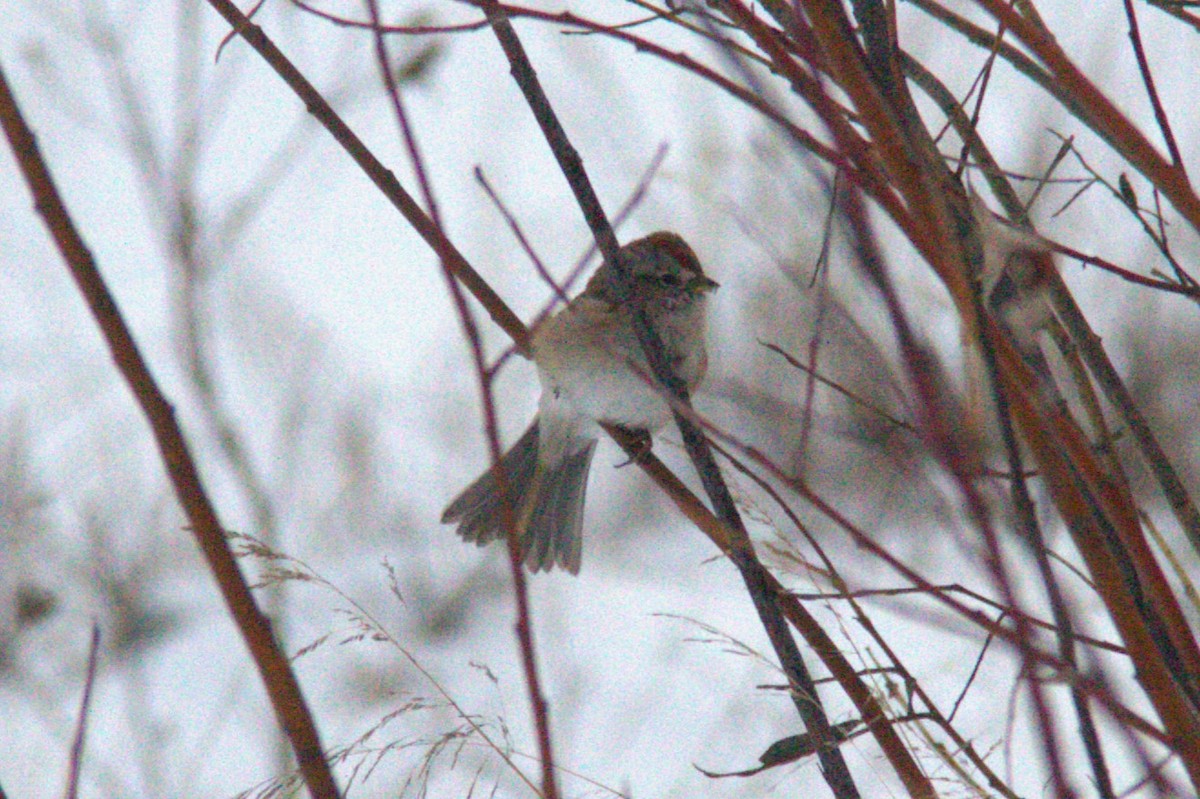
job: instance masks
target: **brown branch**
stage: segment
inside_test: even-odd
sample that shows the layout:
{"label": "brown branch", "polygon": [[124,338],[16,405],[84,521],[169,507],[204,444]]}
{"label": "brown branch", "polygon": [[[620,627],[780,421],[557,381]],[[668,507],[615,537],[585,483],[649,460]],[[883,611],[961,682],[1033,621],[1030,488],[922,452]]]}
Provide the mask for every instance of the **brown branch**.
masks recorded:
{"label": "brown branch", "polygon": [[997,374],[1005,381],[1004,390],[1026,442],[1039,464],[1044,482],[1071,533],[1137,671],[1138,680],[1173,739],[1172,744],[1194,784],[1200,784],[1200,725],[1187,696],[1195,694],[1194,641],[1179,615],[1179,608],[1141,537],[1135,514],[1120,501],[1121,493],[1112,486],[1090,443],[1068,416],[1039,406],[1027,368],[1007,342],[992,335],[996,344]]}
{"label": "brown branch", "polygon": [[[850,97],[863,126],[867,129],[885,171],[886,182],[897,187],[909,213],[910,223],[903,230],[946,285],[960,308],[967,308],[971,294],[964,265],[968,260],[961,240],[949,233],[957,228],[951,205],[956,200],[965,209],[965,196],[958,187],[949,185],[949,177],[934,169],[933,161],[941,161],[927,137],[914,130],[918,120],[909,119],[911,100],[904,102],[897,91],[887,92],[879,82],[878,71],[870,67],[841,4],[832,0],[808,0],[803,5],[826,60],[831,75]],[[903,98],[909,98],[905,88]]]}
{"label": "brown branch", "polygon": [[[822,157],[887,211],[898,227],[909,232],[915,241],[921,240],[921,233],[900,196],[886,178],[886,170],[877,148],[861,136],[852,122],[853,115],[831,96],[825,85],[806,73],[792,56],[792,52],[799,52],[812,69],[829,72],[828,59],[819,50],[811,30],[802,26],[796,17],[783,9],[776,10],[789,22],[786,38],[743,4],[734,0],[722,0],[719,5],[725,15],[751,37],[769,58],[773,69],[786,79],[795,93],[808,103],[830,132],[836,144],[833,157]],[[766,3],[768,10],[782,4]]]}
{"label": "brown branch", "polygon": [[1184,0],[1147,0],[1148,4],[1181,20],[1192,27],[1198,32],[1200,32],[1200,18],[1184,9],[1185,4]]}
{"label": "brown branch", "polygon": [[269,621],[259,609],[229,547],[222,526],[204,488],[184,436],[174,416],[174,410],[157,385],[94,261],[64,204],[4,76],[0,70],[0,120],[41,215],[106,341],[111,355],[146,416],[177,497],[189,521],[192,532],[258,668],[278,720],[288,738],[310,791],[315,798],[332,799],[340,795],[327,763],[311,713],[288,660],[275,641]]}
{"label": "brown branch", "polygon": [[1195,300],[1200,299],[1200,285],[1178,283],[1167,280],[1146,277],[1097,256],[1088,255],[1058,242],[1047,240],[1050,247],[1055,251],[1087,265],[1091,265],[1117,276],[1128,282],[1158,291],[1180,295]]}

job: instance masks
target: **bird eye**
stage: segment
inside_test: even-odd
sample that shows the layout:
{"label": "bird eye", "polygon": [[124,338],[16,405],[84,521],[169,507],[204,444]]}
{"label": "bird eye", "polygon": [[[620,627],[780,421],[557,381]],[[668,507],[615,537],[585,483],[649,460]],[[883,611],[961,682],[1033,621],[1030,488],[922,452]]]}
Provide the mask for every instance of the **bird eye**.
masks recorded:
{"label": "bird eye", "polygon": [[676,287],[682,284],[682,277],[678,274],[674,272],[665,272],[659,276],[659,280],[664,286],[671,287]]}

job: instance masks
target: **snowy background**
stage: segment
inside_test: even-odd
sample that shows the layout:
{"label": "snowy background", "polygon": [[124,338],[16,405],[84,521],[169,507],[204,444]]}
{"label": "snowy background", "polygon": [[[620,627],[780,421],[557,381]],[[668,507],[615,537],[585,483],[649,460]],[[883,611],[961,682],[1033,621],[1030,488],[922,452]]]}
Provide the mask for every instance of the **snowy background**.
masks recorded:
{"label": "snowy background", "polygon": [[[299,560],[333,588],[297,581],[260,593],[291,652],[329,635],[295,665],[328,747],[342,748],[375,731],[336,772],[353,797],[532,795],[478,738],[446,739],[471,714],[526,774],[537,775],[506,563],[500,550],[467,547],[437,521],[443,505],[486,464],[477,382],[435,257],[254,53],[238,40],[216,52],[228,29],[204,3],[10,1],[0,5],[0,60],[69,206],[159,381],[177,408],[223,522]],[[80,795],[99,797],[231,796],[263,785],[288,767],[262,687],[176,507],[150,435],[46,233],[6,146],[0,172],[0,782],[9,797],[55,796],[63,789],[93,622],[104,635]],[[803,354],[826,301],[821,330],[836,375],[898,415],[905,411],[877,301],[862,288],[836,238],[827,296],[810,287],[828,204],[813,161],[798,156],[763,119],[689,74],[600,36],[565,36],[552,25],[518,23],[525,44],[608,209],[624,203],[664,145],[666,159],[620,235],[625,239],[666,227],[687,237],[716,281],[709,381],[696,400],[699,409],[775,457],[796,462],[857,523],[936,581],[971,585],[979,573],[951,491],[932,465],[832,398],[818,406],[811,449],[797,457],[795,404],[805,381],[759,341]],[[744,780],[711,781],[694,769],[747,769],[770,743],[799,729],[779,673],[737,574],[652,488],[609,442],[600,446],[590,488],[583,573],[531,579],[536,635],[566,796],[827,796],[813,759]],[[450,237],[522,318],[531,319],[551,297],[471,173],[481,167],[554,274],[564,276],[588,245],[588,232],[489,31],[391,41],[397,60],[429,58],[403,90]],[[1195,308],[1071,264],[1063,272],[1125,375],[1162,425],[1171,453],[1194,475]],[[342,29],[279,2],[266,5],[257,20],[407,187],[416,188],[365,32]],[[924,599],[871,600],[874,619],[946,713],[969,680],[985,636]],[[1011,656],[990,649],[960,711],[957,725],[1023,797],[1044,792]],[[1066,136],[1095,139],[1024,80],[998,67],[980,125],[1002,165],[1038,175]],[[1154,128],[1116,1],[1096,4],[1082,20],[1076,3],[1050,2],[1040,9],[1064,47],[1146,131]],[[1053,217],[1079,186],[1054,186],[1034,214],[1043,233],[1134,268],[1152,257],[1144,240],[1110,221],[1120,207],[1097,190]],[[1200,40],[1144,7],[1143,30],[1185,157],[1198,153],[1192,66],[1200,62]],[[897,242],[889,266],[947,364],[960,364],[962,346],[947,296],[926,267]],[[899,7],[905,43],[962,97],[987,56],[948,36],[912,7]],[[498,383],[499,412],[508,441],[523,431],[537,402],[531,366],[512,358]],[[800,511],[858,587],[889,587],[890,575],[802,504]],[[843,747],[866,797],[904,794],[868,736]],[[861,667],[877,658],[842,605],[810,603],[835,639]],[[770,542],[798,536],[736,476],[756,539]],[[387,3],[388,19],[444,23],[474,18],[457,3]],[[718,51],[659,22],[644,35],[722,67]],[[393,643],[354,640],[351,600],[395,637]],[[975,795],[932,754],[922,760],[948,796]],[[671,430],[655,450],[695,485]],[[824,587],[770,553],[796,591]],[[593,10],[609,20],[641,18],[638,8],[611,2]],[[833,722],[851,718],[853,708],[831,688],[827,698]],[[1091,165],[1114,180],[1123,167],[1098,147]],[[500,354],[509,342],[485,323],[489,353]],[[1179,230],[1178,252],[1195,264],[1195,240]],[[1146,319],[1156,320],[1152,343],[1138,334]],[[361,18],[360,5],[325,8]],[[1115,637],[1099,614],[1093,634]],[[1069,771],[1084,784],[1085,762]]]}

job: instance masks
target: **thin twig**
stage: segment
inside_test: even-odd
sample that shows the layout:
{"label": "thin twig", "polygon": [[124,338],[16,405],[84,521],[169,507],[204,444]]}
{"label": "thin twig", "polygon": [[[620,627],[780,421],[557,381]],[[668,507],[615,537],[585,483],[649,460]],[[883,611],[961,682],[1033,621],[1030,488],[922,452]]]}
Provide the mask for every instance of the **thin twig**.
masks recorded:
{"label": "thin twig", "polygon": [[541,278],[552,290],[559,301],[565,304],[569,299],[564,289],[550,274],[545,264],[533,248],[516,218],[487,179],[481,167],[477,165],[473,171],[476,181],[484,191],[488,198],[500,213],[519,244]]}
{"label": "thin twig", "polygon": [[1185,165],[1169,121],[1157,90],[1152,72],[1145,51],[1134,6],[1131,0],[1124,0],[1124,7],[1129,26],[1129,36],[1152,109],[1173,163],[1186,178],[1187,174]]}
{"label": "thin twig", "polygon": [[[958,696],[952,705],[951,711],[946,717],[947,723],[952,723],[956,715],[976,678],[983,663],[986,654],[994,638],[994,634],[989,631],[979,652],[968,676]],[[1001,613],[994,622],[998,627],[1005,614]]]}
{"label": "thin twig", "polygon": [[[954,583],[927,587],[909,586],[894,588],[876,588],[839,592],[819,592],[815,593],[795,592],[794,595],[801,600],[825,599],[830,600],[852,600],[879,597],[897,597],[912,594],[923,595],[934,592],[953,592],[965,595],[980,603],[1001,611],[1008,616],[1014,616],[1023,612],[1019,609],[1010,608],[960,584]],[[1126,650],[1118,644],[1078,633],[1072,633],[1072,641],[1115,654],[1125,654]],[[1052,632],[1056,630],[1054,624],[1030,615],[1025,616],[1031,625]],[[728,457],[732,457],[729,453],[723,452]]]}
{"label": "thin twig", "polygon": [[[1138,204],[1130,186],[1123,173],[1116,187],[1099,173],[1084,157],[1074,144],[1073,137],[1065,137],[1056,132],[1052,131],[1063,143],[1087,173],[1091,176],[1092,180],[1072,196],[1055,215],[1060,214],[1086,190],[1097,184],[1107,189],[1136,220],[1170,266],[1180,286],[1198,287],[1200,285],[1183,267],[1172,251],[1165,232],[1165,223],[1159,203],[1159,193],[1156,188],[1154,192],[1156,211],[1145,209]],[[1150,216],[1154,224],[1147,220],[1145,216]]]}
{"label": "thin twig", "polygon": [[766,342],[759,342],[766,348],[784,358],[789,364],[812,378],[816,381],[832,389],[853,403],[878,416],[893,425],[910,433],[915,433],[919,432],[913,425],[892,415],[876,404],[859,396],[835,381],[822,375],[819,371],[803,363],[777,345]]}
{"label": "thin twig", "polygon": [[97,672],[101,636],[98,623],[93,623],[88,653],[84,684],[77,721],[70,752],[67,784],[64,793],[64,799],[75,799],[78,795],[79,783],[82,771],[87,724]]}

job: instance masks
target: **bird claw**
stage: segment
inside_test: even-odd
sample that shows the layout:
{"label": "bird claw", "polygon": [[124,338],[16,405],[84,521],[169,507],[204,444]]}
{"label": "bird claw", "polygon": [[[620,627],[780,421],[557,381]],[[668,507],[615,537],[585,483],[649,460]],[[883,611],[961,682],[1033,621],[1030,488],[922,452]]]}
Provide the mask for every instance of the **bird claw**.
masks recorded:
{"label": "bird claw", "polygon": [[618,464],[615,468],[623,468],[632,464],[640,464],[651,452],[653,444],[651,433],[644,429],[620,428],[626,439],[623,443],[632,453],[628,460]]}

